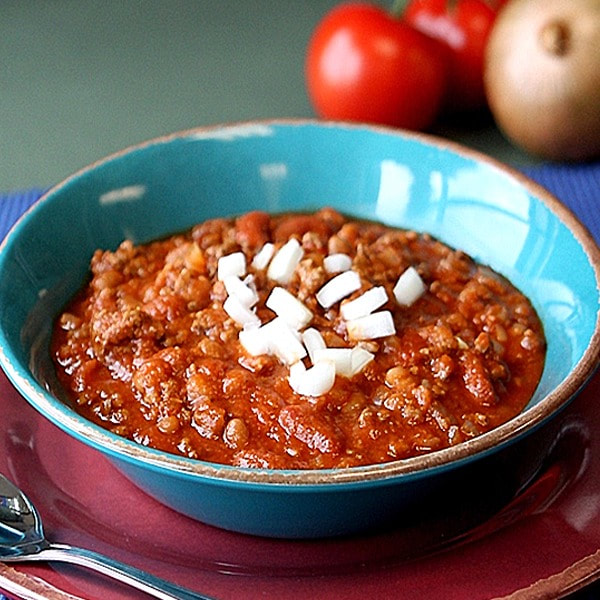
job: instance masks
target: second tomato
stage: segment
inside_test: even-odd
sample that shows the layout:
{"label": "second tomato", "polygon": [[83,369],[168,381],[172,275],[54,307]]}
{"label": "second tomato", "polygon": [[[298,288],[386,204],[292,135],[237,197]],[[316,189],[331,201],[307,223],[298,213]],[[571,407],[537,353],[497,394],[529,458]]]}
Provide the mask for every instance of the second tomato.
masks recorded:
{"label": "second tomato", "polygon": [[380,8],[365,3],[351,3],[337,6],[318,24],[308,45],[306,61],[306,80],[309,97],[317,113],[323,118],[377,123],[417,130],[423,130],[430,126],[439,114],[446,87],[446,64],[444,55],[438,43]]}
{"label": "second tomato", "polygon": [[480,108],[486,104],[483,80],[483,69],[486,44],[498,11],[505,2],[501,0],[411,0],[406,7],[403,14],[406,21],[419,30],[444,43],[449,52],[449,79],[447,105],[451,110],[468,110]]}

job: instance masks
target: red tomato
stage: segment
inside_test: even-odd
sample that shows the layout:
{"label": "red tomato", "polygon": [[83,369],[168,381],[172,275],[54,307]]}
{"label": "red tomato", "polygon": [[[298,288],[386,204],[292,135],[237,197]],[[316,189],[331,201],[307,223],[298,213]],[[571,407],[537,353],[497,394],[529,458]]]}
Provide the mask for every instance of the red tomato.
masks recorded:
{"label": "red tomato", "polygon": [[506,1],[462,0],[411,0],[406,7],[403,14],[405,20],[414,27],[436,39],[444,43],[449,50],[449,76],[447,106],[455,110],[466,110],[484,107],[486,103],[483,81],[484,55],[487,40],[499,9]]}
{"label": "red tomato", "polygon": [[306,81],[309,97],[318,115],[326,119],[358,121],[383,124],[417,130],[425,129],[433,123],[440,110],[446,88],[446,61],[440,44],[379,8],[365,3],[347,3],[334,8],[317,26],[308,45],[306,63]]}

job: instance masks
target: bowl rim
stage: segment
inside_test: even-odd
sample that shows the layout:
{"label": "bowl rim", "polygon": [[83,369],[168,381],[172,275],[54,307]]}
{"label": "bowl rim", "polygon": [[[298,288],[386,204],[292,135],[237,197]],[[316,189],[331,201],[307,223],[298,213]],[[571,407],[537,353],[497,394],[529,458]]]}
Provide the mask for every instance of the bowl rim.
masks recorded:
{"label": "bowl rim", "polygon": [[[598,368],[600,353],[600,312],[599,308],[590,341],[586,350],[567,377],[537,403],[491,431],[456,445],[418,456],[379,464],[333,469],[309,469],[285,470],[235,467],[188,458],[147,447],[112,433],[87,420],[42,388],[28,369],[20,369],[8,355],[4,344],[0,343],[0,365],[19,392],[43,415],[65,432],[115,459],[135,466],[166,470],[180,476],[208,479],[230,484],[276,485],[292,484],[296,487],[364,484],[368,482],[375,485],[397,477],[417,478],[436,470],[457,466],[504,447],[540,426],[558,410],[567,405]],[[384,126],[342,121],[329,121],[310,118],[277,118],[227,122],[184,129],[136,143],[89,163],[50,188],[17,220],[0,245],[0,255],[22,226],[39,207],[76,180],[103,165],[143,149],[187,138],[212,137],[222,133],[247,135],[265,128],[313,127],[364,131],[396,137],[444,150],[468,159],[488,164],[512,178],[547,207],[569,230],[584,252],[595,275],[596,287],[600,291],[600,249],[589,231],[570,209],[548,190],[521,172],[495,158],[457,142],[431,134]],[[4,341],[4,334],[0,330],[0,341]]]}

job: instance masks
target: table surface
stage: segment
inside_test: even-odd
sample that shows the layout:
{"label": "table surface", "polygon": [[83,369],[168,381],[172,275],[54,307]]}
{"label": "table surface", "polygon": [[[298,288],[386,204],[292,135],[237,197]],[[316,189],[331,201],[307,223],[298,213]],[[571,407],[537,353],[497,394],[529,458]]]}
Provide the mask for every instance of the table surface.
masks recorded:
{"label": "table surface", "polygon": [[[0,7],[0,191],[50,186],[86,164],[131,144],[174,131],[221,122],[277,117],[314,117],[305,89],[303,72],[305,47],[316,24],[339,0],[305,0],[301,2],[222,0],[161,0],[93,2],[89,0],[27,0],[4,0]],[[468,119],[436,126],[434,132],[451,138],[515,165],[528,164],[536,161],[515,149],[495,128],[491,119]]]}

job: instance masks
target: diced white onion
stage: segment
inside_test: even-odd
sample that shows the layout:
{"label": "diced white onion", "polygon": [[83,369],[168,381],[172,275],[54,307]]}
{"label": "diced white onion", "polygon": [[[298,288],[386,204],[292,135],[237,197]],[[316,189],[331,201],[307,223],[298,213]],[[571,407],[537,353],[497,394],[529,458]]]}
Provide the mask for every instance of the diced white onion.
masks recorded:
{"label": "diced white onion", "polygon": [[224,301],[223,308],[226,312],[235,322],[244,327],[249,326],[259,326],[261,322],[258,316],[251,309],[244,305],[234,296],[230,296]]}
{"label": "diced white onion", "polygon": [[281,284],[287,284],[290,280],[296,267],[300,261],[303,255],[303,250],[297,239],[292,238],[281,247],[273,257],[271,261],[266,275],[271,279]]}
{"label": "diced white onion", "polygon": [[306,349],[302,343],[299,334],[282,319],[278,317],[260,327],[267,337],[270,352],[278,357],[280,361],[287,365],[291,365],[305,357],[307,353]]}
{"label": "diced white onion", "polygon": [[343,303],[340,308],[341,316],[346,320],[353,320],[368,315],[376,310],[386,303],[388,299],[386,291],[383,286],[377,286],[368,290],[358,297],[348,302]]}
{"label": "diced white onion", "polygon": [[326,348],[315,351],[314,365],[322,361],[329,361],[334,362],[336,374],[342,375],[348,378],[352,373],[352,348]]}
{"label": "diced white onion", "polygon": [[260,270],[264,270],[268,265],[274,253],[275,247],[273,243],[267,241],[259,251],[254,257],[252,261],[252,265],[255,269]]}
{"label": "diced white onion", "polygon": [[253,326],[242,329],[239,333],[239,341],[248,353],[253,356],[257,356],[270,354],[271,352],[268,335],[265,335],[264,328]]}
{"label": "diced white onion", "polygon": [[256,292],[256,287],[254,275],[250,274],[247,274],[242,281],[246,285]]}
{"label": "diced white onion", "polygon": [[317,329],[313,328],[308,328],[302,332],[302,340],[307,350],[308,354],[310,358],[313,363],[315,362],[315,355],[317,351],[326,348],[325,342],[321,334]]}
{"label": "diced white onion", "polygon": [[[252,275],[246,276],[246,260],[243,252],[236,252],[219,258],[216,275],[226,288],[228,296],[223,305],[224,310],[242,328],[239,334],[239,342],[251,356],[274,355],[289,368],[289,383],[293,390],[300,395],[315,397],[329,392],[334,384],[336,375],[351,377],[359,373],[375,358],[375,354],[359,344],[348,348],[329,348],[320,332],[315,328],[304,329],[313,318],[313,314],[307,306],[283,287],[275,286],[264,304],[278,316],[263,325],[253,307],[260,299]],[[340,314],[345,322],[348,336],[356,342],[384,337],[396,333],[392,313],[388,310],[378,310],[389,300],[384,286],[375,286],[354,299],[341,303]],[[361,288],[360,274],[352,270],[352,257],[342,253],[334,253],[324,258],[324,269],[334,276],[316,293],[316,299],[323,308],[328,309]],[[252,266],[258,270],[267,269],[267,277],[284,286],[289,282],[304,253],[302,246],[296,238],[292,238],[276,252],[274,244],[267,242],[252,259]],[[393,289],[394,297],[399,304],[408,306],[417,300],[426,290],[426,286],[414,267],[409,267],[398,279]],[[302,361],[308,355],[313,365],[308,369]]]}
{"label": "diced white onion", "polygon": [[241,252],[236,252],[231,254],[220,257],[217,264],[217,276],[218,280],[222,281],[229,276],[233,276],[242,277],[246,272],[246,262],[245,255]]}
{"label": "diced white onion", "polygon": [[327,272],[332,274],[346,271],[350,269],[352,265],[352,258],[346,254],[340,253],[336,253],[329,255],[324,258],[324,267]]}
{"label": "diced white onion", "polygon": [[300,366],[293,365],[290,369],[289,383],[293,390],[298,394],[313,397],[322,395],[330,391],[334,384],[336,372],[334,362],[327,360],[323,360],[306,369],[304,365]]}
{"label": "diced white onion", "polygon": [[355,340],[361,340],[374,339],[394,334],[395,332],[395,327],[392,316],[391,311],[380,311],[352,320],[347,321],[346,324],[348,335]]}
{"label": "diced white onion", "polygon": [[426,290],[426,286],[415,268],[411,266],[406,269],[400,276],[396,284],[393,289],[393,292],[397,302],[401,305],[405,306],[409,306],[415,302]]}
{"label": "diced white onion", "polygon": [[350,377],[362,371],[364,367],[374,359],[375,355],[367,350],[359,346],[352,347],[351,358],[351,372]]}
{"label": "diced white onion", "polygon": [[288,380],[292,388],[295,388],[297,384],[300,380],[306,371],[306,368],[303,362],[300,360],[290,366]]}
{"label": "diced white onion", "polygon": [[292,327],[281,317],[278,316],[270,321],[266,322],[263,326],[267,332],[269,336],[274,336],[279,330],[284,329],[289,330],[299,342],[302,342],[302,336],[301,332],[296,329]]}
{"label": "diced white onion", "polygon": [[310,321],[313,315],[311,311],[299,300],[293,295],[285,289],[281,287],[274,287],[266,301],[266,306],[272,310],[292,327],[298,330],[304,328]]}
{"label": "diced white onion", "polygon": [[228,275],[223,280],[228,295],[235,297],[244,307],[245,305],[248,309],[258,302],[258,295],[255,290],[241,280],[238,276],[232,275]]}
{"label": "diced white onion", "polygon": [[316,295],[317,300],[323,308],[328,308],[340,300],[346,297],[361,287],[360,277],[356,271],[348,270],[337,275],[330,280],[323,286],[319,290]]}

